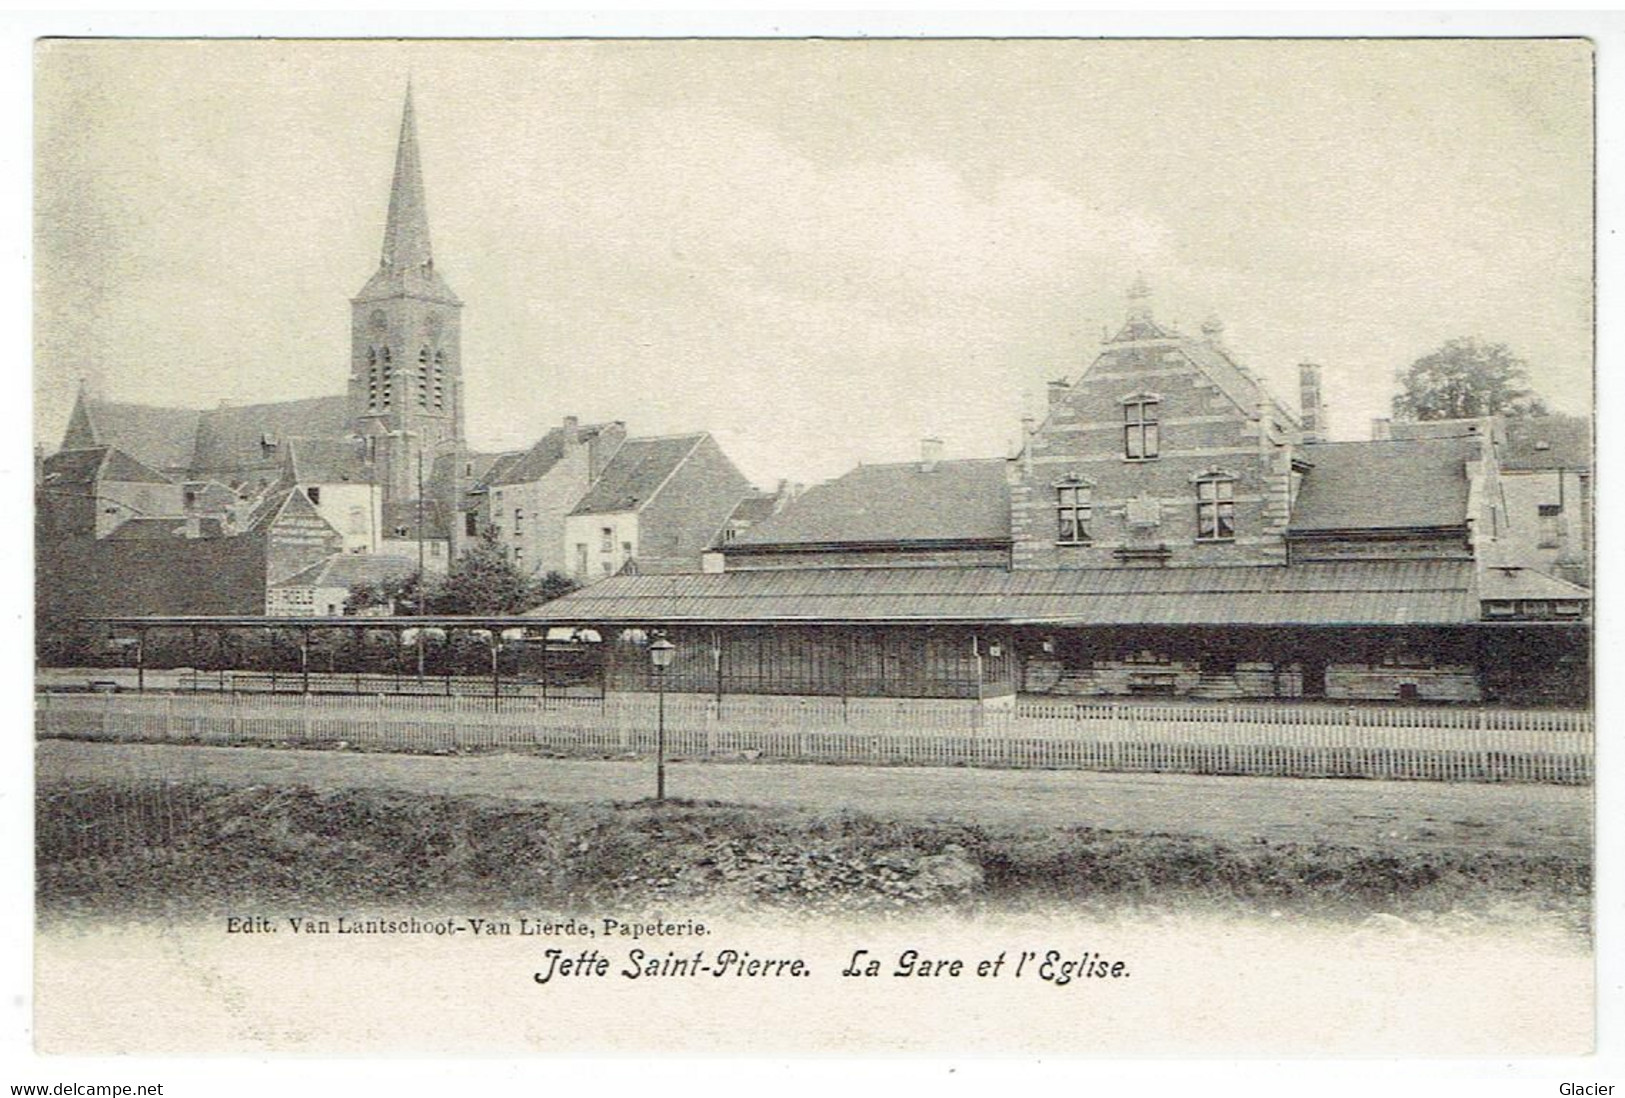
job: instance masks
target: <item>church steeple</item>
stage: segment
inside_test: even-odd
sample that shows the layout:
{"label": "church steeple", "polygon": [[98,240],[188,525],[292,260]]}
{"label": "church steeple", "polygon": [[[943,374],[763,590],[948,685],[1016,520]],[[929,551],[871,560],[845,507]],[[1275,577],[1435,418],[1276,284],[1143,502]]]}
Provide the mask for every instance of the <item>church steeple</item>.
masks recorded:
{"label": "church steeple", "polygon": [[426,476],[436,458],[461,450],[463,434],[462,367],[460,349],[460,301],[436,270],[432,252],[412,90],[408,84],[403,108],[378,268],[351,303],[352,347],[349,392],[354,433],[366,437],[382,492],[386,529],[396,528],[403,513],[416,522],[420,465]]}
{"label": "church steeple", "polygon": [[431,242],[411,85],[407,86],[403,109],[379,267],[360,295],[361,300],[402,294],[455,303],[456,295],[435,270]]}
{"label": "church steeple", "polygon": [[433,265],[411,89],[408,84],[399,135],[396,159],[380,266],[396,270]]}

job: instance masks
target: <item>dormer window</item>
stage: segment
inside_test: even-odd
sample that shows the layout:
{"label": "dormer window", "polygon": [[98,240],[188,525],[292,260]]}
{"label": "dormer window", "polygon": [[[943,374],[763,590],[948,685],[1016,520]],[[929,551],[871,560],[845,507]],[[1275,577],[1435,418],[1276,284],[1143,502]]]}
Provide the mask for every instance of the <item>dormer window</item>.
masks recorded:
{"label": "dormer window", "polygon": [[1160,450],[1159,425],[1159,412],[1160,402],[1149,394],[1129,398],[1123,402],[1124,420],[1124,458],[1130,460],[1149,460],[1158,457]]}
{"label": "dormer window", "polygon": [[1090,523],[1092,515],[1091,489],[1089,485],[1075,481],[1067,481],[1056,485],[1057,542],[1061,544],[1086,545],[1090,543]]}
{"label": "dormer window", "polygon": [[1196,481],[1197,497],[1197,541],[1228,541],[1234,539],[1234,480],[1227,476],[1211,475],[1201,477]]}

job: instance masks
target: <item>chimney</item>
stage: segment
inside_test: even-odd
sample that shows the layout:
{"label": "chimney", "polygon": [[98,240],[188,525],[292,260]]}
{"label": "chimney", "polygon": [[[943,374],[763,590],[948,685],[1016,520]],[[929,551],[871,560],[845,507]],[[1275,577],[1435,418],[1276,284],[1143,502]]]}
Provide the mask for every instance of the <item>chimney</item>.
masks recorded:
{"label": "chimney", "polygon": [[1215,314],[1211,314],[1202,324],[1200,330],[1205,342],[1211,345],[1217,346],[1222,344],[1224,328],[1222,320]]}
{"label": "chimney", "polygon": [[944,446],[942,439],[937,438],[926,438],[921,441],[920,452],[920,468],[922,472],[931,472],[942,459]]}
{"label": "chimney", "polygon": [[1392,420],[1387,417],[1376,417],[1371,420],[1371,440],[1376,441],[1388,440],[1392,438]]}
{"label": "chimney", "polygon": [[564,417],[562,426],[563,446],[567,451],[579,444],[579,421],[577,416],[569,415]]}
{"label": "chimney", "polygon": [[1070,384],[1064,379],[1056,379],[1049,382],[1047,387],[1049,408],[1053,409],[1065,400],[1070,393]]}
{"label": "chimney", "polygon": [[1036,427],[1036,419],[1031,413],[1022,415],[1021,420],[1023,439],[1029,438],[1035,433]]}
{"label": "chimney", "polygon": [[1324,441],[1326,432],[1326,415],[1321,386],[1321,366],[1310,363],[1300,363],[1299,368],[1300,392],[1300,405],[1303,441],[1308,442]]}

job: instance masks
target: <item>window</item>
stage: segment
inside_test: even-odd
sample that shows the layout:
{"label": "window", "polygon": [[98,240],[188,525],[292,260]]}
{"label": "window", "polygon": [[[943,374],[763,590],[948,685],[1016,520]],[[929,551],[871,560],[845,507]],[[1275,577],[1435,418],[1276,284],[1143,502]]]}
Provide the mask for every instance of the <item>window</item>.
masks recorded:
{"label": "window", "polygon": [[307,486],[306,493],[307,497],[312,504],[319,505],[321,500],[321,491],[319,486]]}
{"label": "window", "polygon": [[613,563],[610,561],[603,561],[601,564],[602,573],[607,576],[613,574]]}
{"label": "window", "polygon": [[470,511],[465,514],[465,535],[469,537],[477,537],[479,532],[478,527],[478,513]]}
{"label": "window", "polygon": [[1198,520],[1197,539],[1208,541],[1230,540],[1234,539],[1234,481],[1227,477],[1208,476],[1197,479],[1197,516]]}
{"label": "window", "polygon": [[409,528],[404,525],[399,525],[394,528],[394,537],[402,539],[409,537]]}
{"label": "window", "polygon": [[575,547],[576,549],[576,564],[575,571],[578,576],[585,577],[588,572],[588,545],[585,543],[577,543]]}
{"label": "window", "polygon": [[1131,460],[1143,460],[1157,458],[1159,451],[1159,402],[1151,398],[1135,398],[1124,402],[1124,457]]}
{"label": "window", "polygon": [[522,508],[515,508],[514,515],[513,533],[516,538],[522,536],[523,528],[524,513]]}
{"label": "window", "polygon": [[513,554],[514,565],[518,567],[523,565],[524,557],[523,549],[519,547],[515,547]]}
{"label": "window", "polygon": [[1056,486],[1057,541],[1064,544],[1086,544],[1090,543],[1091,491],[1089,486],[1078,483],[1065,483]]}
{"label": "window", "polygon": [[613,528],[601,528],[601,538],[600,553],[612,553],[614,545],[614,532]]}
{"label": "window", "polygon": [[1539,548],[1560,548],[1562,540],[1562,506],[1557,504],[1541,504],[1539,508]]}

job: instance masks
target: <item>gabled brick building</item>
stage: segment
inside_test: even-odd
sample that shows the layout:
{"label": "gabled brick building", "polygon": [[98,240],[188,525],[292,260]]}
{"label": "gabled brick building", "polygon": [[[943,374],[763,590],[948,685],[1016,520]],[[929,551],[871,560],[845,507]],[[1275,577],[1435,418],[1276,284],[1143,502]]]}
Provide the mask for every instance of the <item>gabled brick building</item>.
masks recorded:
{"label": "gabled brick building", "polygon": [[565,518],[564,536],[572,578],[590,584],[625,570],[645,574],[699,571],[705,551],[721,538],[726,522],[752,487],[709,433],[626,439],[599,476]]}
{"label": "gabled brick building", "polygon": [[1138,562],[1170,566],[1280,564],[1286,559],[1285,533],[1295,487],[1304,470],[1293,458],[1304,437],[1298,417],[1278,403],[1222,346],[1219,326],[1210,323],[1199,340],[1166,330],[1153,320],[1143,281],[1131,290],[1128,320],[1077,381],[1051,383],[1048,414],[1027,439],[1011,476],[1012,565],[1016,568],[1096,568]]}

